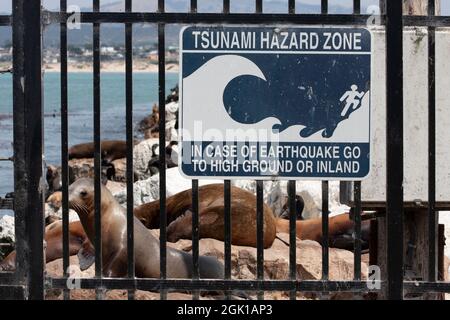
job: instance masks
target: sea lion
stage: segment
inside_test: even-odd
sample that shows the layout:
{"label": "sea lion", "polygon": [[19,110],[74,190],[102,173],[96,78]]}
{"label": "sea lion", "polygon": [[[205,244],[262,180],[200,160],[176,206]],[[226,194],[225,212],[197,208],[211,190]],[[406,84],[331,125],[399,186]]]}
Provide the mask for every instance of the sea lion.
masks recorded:
{"label": "sea lion", "polygon": [[[303,198],[299,195],[295,195],[295,204],[296,220],[304,220],[303,216],[303,212],[305,205]],[[285,203],[282,208],[279,217],[280,218],[289,220],[290,215],[289,200],[289,199],[286,195],[285,199]]]}
{"label": "sea lion", "polygon": [[[126,211],[117,201],[106,187],[101,186],[102,253],[103,265],[102,274],[107,277],[116,277],[127,276],[127,234],[126,229],[127,221]],[[135,271],[137,277],[156,278],[160,276],[160,243],[138,219],[134,217]],[[74,182],[69,188],[69,207],[77,212],[86,233],[91,243],[95,243],[94,218],[94,183],[92,179],[82,178]],[[193,274],[192,256],[185,252],[167,247],[167,277],[172,278],[191,278]],[[200,256],[199,260],[200,278],[223,278],[223,266],[215,257]]]}
{"label": "sea lion", "polygon": [[[231,241],[233,245],[251,246],[256,247],[256,198],[254,194],[238,187],[231,186],[231,214],[232,234]],[[224,184],[211,184],[199,187],[199,234],[200,238],[212,238],[224,241]],[[192,190],[187,190],[167,198],[166,203],[168,223],[167,235],[168,241],[175,242],[179,239],[191,239],[192,235]],[[135,216],[148,228],[159,228],[159,200],[142,205],[134,209]],[[264,248],[269,248],[272,244],[276,236],[276,230],[275,219],[272,210],[264,203]]]}
{"label": "sea lion", "polygon": [[[354,241],[353,237],[354,227],[354,223],[350,218],[348,214],[341,214],[329,218],[329,246],[343,249],[352,250]],[[314,218],[316,219],[300,220],[296,221],[296,237],[302,240],[313,240],[322,244],[322,218]],[[368,247],[368,243],[370,228],[370,221],[362,221],[362,236],[361,234],[363,248]],[[277,218],[276,221],[277,232],[289,233],[289,220]]]}
{"label": "sea lion", "polygon": [[[47,263],[63,257],[63,231],[62,220],[49,224],[46,228],[44,238],[46,242],[45,258]],[[74,255],[81,252],[83,254],[87,257],[93,256],[94,249],[86,235],[80,221],[75,221],[70,223],[69,224],[69,255]],[[15,269],[16,259],[16,251],[12,251],[4,260],[0,262],[0,271],[11,271]],[[93,262],[81,257],[80,262],[80,268],[83,270],[87,269]]]}
{"label": "sea lion", "polygon": [[[161,166],[160,156],[157,153],[157,149],[159,148],[159,144],[154,144],[152,147],[152,154],[151,158],[148,162],[146,173],[150,173],[151,176],[156,174],[159,173],[159,170]],[[174,152],[173,147],[179,144],[178,143],[177,141],[172,141],[166,146],[165,151],[165,167],[170,169],[177,166],[177,163],[174,161],[173,156]]]}
{"label": "sea lion", "polygon": [[[127,146],[126,145],[126,141],[116,140],[102,140],[101,143],[102,160],[103,164],[108,164],[112,161],[118,159],[126,157]],[[93,142],[89,142],[75,145],[69,148],[68,155],[69,159],[92,158],[94,157],[95,147]]]}
{"label": "sea lion", "polygon": [[52,207],[58,210],[62,205],[62,192],[60,191],[56,191],[53,193],[47,198],[46,203],[50,204]]}

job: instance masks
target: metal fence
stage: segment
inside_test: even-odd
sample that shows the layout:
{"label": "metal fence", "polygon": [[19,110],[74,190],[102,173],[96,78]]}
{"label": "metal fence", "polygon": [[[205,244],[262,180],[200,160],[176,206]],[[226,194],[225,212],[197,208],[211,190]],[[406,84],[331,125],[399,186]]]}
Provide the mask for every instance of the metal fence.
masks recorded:
{"label": "metal fence", "polygon": [[[290,299],[296,299],[296,292],[315,292],[326,293],[336,291],[361,293],[370,291],[361,276],[361,184],[354,182],[354,213],[355,229],[354,252],[354,279],[346,281],[329,281],[328,210],[328,181],[322,182],[322,229],[323,235],[322,258],[322,280],[297,280],[296,264],[295,181],[288,181],[290,220],[289,280],[264,280],[263,219],[263,181],[257,181],[257,280],[231,280],[231,181],[224,181],[225,215],[224,267],[226,278],[219,280],[199,279],[198,180],[192,180],[193,228],[192,248],[194,271],[193,279],[171,279],[167,278],[166,257],[166,173],[164,165],[160,168],[160,279],[135,279],[134,268],[133,199],[133,54],[132,37],[133,23],[149,23],[158,25],[159,83],[159,143],[161,163],[165,164],[165,29],[167,24],[219,24],[334,25],[365,26],[370,15],[361,14],[361,0],[353,0],[353,14],[328,14],[328,0],[321,0],[321,14],[296,13],[296,0],[287,0],[288,12],[284,14],[264,14],[262,0],[255,0],[255,13],[230,13],[230,0],[223,0],[223,13],[197,13],[197,0],[190,0],[190,13],[166,13],[164,0],[158,0],[158,12],[132,12],[132,0],[125,0],[125,12],[100,12],[100,0],[93,0],[93,12],[81,12],[81,22],[93,25],[93,97],[95,160],[95,246],[95,278],[81,279],[80,284],[82,289],[96,289],[98,299],[103,297],[103,290],[118,289],[128,290],[129,299],[133,299],[135,290],[153,290],[161,292],[161,299],[167,299],[167,290],[185,290],[193,292],[194,298],[198,299],[200,290],[228,291],[233,290],[256,291],[261,299],[265,291],[290,291]],[[14,128],[15,212],[17,263],[15,272],[0,273],[0,297],[43,299],[46,287],[63,289],[65,299],[70,297],[67,281],[69,262],[68,177],[68,97],[67,22],[70,15],[67,11],[67,0],[60,0],[60,12],[42,10],[40,1],[13,0],[13,16],[0,15],[0,26],[12,25],[14,58],[13,69],[14,107]],[[435,87],[434,34],[436,27],[450,26],[450,17],[434,16],[434,0],[430,0],[428,16],[402,16],[402,1],[381,1],[380,7],[385,8],[380,16],[380,22],[386,29],[387,101],[387,220],[387,278],[382,280],[389,299],[403,299],[403,289],[413,292],[450,292],[450,284],[436,281],[436,246],[429,245],[429,275],[426,281],[412,282],[403,280],[403,99],[402,26],[426,26],[429,31],[429,212],[429,244],[436,243],[435,174]],[[103,278],[102,273],[100,197],[101,178],[100,91],[100,40],[102,23],[117,23],[125,25],[126,67],[127,207],[128,278]],[[63,194],[63,260],[64,276],[60,278],[46,278],[44,271],[44,223],[43,204],[43,183],[43,155],[42,27],[48,24],[60,24],[61,88],[61,142]]]}

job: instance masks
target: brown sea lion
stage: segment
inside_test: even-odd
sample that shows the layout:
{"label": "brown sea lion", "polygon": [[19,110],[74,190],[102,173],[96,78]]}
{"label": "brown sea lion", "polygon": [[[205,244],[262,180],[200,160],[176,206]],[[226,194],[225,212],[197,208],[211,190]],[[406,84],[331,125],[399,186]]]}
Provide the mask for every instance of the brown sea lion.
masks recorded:
{"label": "brown sea lion", "polygon": [[[353,241],[354,223],[350,218],[348,214],[341,214],[329,218],[329,246],[339,248],[350,250],[353,248]],[[300,220],[296,220],[296,237],[302,240],[313,240],[322,243],[322,218],[314,218],[316,219]],[[277,232],[289,233],[289,220],[277,218],[276,221]],[[362,232],[363,248],[368,239],[369,235],[370,221],[362,221]]]}
{"label": "brown sea lion", "polygon": [[[231,186],[231,212],[232,234],[231,241],[233,245],[251,246],[256,247],[256,198],[254,194],[250,192],[237,187]],[[200,238],[213,238],[224,241],[224,184],[212,184],[199,187],[199,230]],[[168,222],[167,236],[169,241],[175,242],[179,239],[191,239],[192,235],[192,190],[187,190],[167,198],[166,202]],[[135,216],[147,227],[152,229],[159,228],[159,200],[142,205],[134,209]],[[264,203],[264,247],[267,248],[271,246],[276,236],[276,228],[275,219],[272,210]]]}
{"label": "brown sea lion", "polygon": [[[118,140],[102,140],[101,143],[102,160],[104,164],[108,164],[112,161],[118,159],[126,157],[126,152],[127,148],[126,145],[126,141]],[[69,148],[68,155],[69,159],[93,158],[95,149],[93,142],[89,142],[75,145]]]}
{"label": "brown sea lion", "polygon": [[[62,220],[50,224],[47,226],[44,238],[46,242],[45,258],[47,263],[63,257],[63,244],[62,240],[63,236]],[[87,257],[92,256],[94,250],[79,220],[69,223],[69,255],[75,255],[81,251],[80,255],[83,254]],[[11,271],[15,269],[16,257],[16,252],[12,251],[3,261],[0,262],[0,271]],[[82,270],[87,269],[93,261],[89,261],[81,256],[80,263],[80,267]]]}
{"label": "brown sea lion", "polygon": [[[117,201],[106,187],[101,186],[102,251],[103,267],[102,272],[105,277],[119,277],[127,275],[127,252],[126,211]],[[138,219],[134,217],[134,239],[135,261],[135,272],[137,277],[156,278],[160,276],[160,243]],[[82,178],[74,182],[69,188],[69,207],[77,212],[85,231],[92,243],[95,243],[94,220],[94,184],[92,179]],[[167,247],[167,277],[172,278],[192,278],[193,272],[192,255],[185,252]],[[200,278],[223,278],[223,265],[214,257],[200,256],[199,260]]]}

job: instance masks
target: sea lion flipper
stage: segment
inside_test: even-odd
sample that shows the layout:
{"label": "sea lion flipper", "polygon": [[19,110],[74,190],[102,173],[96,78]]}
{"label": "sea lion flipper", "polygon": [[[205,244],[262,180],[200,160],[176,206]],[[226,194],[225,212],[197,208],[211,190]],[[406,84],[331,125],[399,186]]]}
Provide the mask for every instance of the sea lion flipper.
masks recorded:
{"label": "sea lion flipper", "polygon": [[82,246],[77,255],[79,260],[80,268],[81,271],[87,270],[88,268],[94,264],[95,260],[95,252],[93,247],[90,241],[86,240],[82,245]]}

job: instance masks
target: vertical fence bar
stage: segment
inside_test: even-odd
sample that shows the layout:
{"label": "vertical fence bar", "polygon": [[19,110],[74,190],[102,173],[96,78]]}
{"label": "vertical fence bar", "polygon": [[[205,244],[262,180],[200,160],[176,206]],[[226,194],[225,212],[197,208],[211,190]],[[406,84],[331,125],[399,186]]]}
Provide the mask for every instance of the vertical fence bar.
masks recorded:
{"label": "vertical fence bar", "polygon": [[321,13],[324,14],[328,14],[328,0],[321,0]]}
{"label": "vertical fence bar", "polygon": [[[199,204],[198,180],[192,180],[192,242],[193,267],[193,279],[199,279],[199,226],[199,213],[198,202]],[[190,9],[190,13],[197,13],[197,0],[191,0]],[[193,293],[193,300],[199,300],[199,291],[195,290]]]}
{"label": "vertical fence bar", "polygon": [[[224,180],[224,209],[225,213],[224,226],[225,231],[224,238],[224,275],[226,280],[231,279],[231,231],[232,233],[231,224],[231,184],[230,180]],[[226,292],[226,298],[229,299],[231,298],[230,292]]]}
{"label": "vertical fence bar", "polygon": [[16,280],[23,283],[26,281],[29,268],[28,262],[29,258],[27,250],[27,232],[26,227],[27,209],[27,186],[25,161],[17,161],[20,159],[25,159],[26,151],[25,152],[26,124],[25,117],[26,113],[25,104],[25,99],[22,81],[24,73],[24,24],[17,21],[23,21],[23,0],[13,2],[13,9],[12,13],[13,23],[12,31],[13,43],[13,110],[13,131],[14,157],[18,159],[14,162],[14,190],[15,194],[14,201],[14,211],[15,233],[16,241],[15,245],[17,254],[16,259]]}
{"label": "vertical fence bar", "polygon": [[[193,279],[199,279],[199,206],[198,208],[199,200],[199,191],[198,180],[192,180],[192,214],[193,212],[192,219],[192,246],[193,268]],[[193,292],[193,300],[199,300],[199,291],[197,290]]]}
{"label": "vertical fence bar", "polygon": [[328,280],[329,276],[329,223],[328,219],[329,215],[329,181],[323,181],[322,184],[322,280]]}
{"label": "vertical fence bar", "polygon": [[355,202],[354,213],[355,238],[354,241],[354,280],[361,280],[361,181],[355,181],[354,184],[354,204]]}
{"label": "vertical fence bar", "polygon": [[223,13],[228,14],[226,13],[230,13],[230,0],[223,0]]}
{"label": "vertical fence bar", "polygon": [[42,174],[43,134],[41,50],[41,1],[35,1],[15,0],[13,4],[13,44],[14,48],[13,69],[13,96],[14,110],[13,114],[14,128],[14,170],[15,192],[14,202],[16,227],[15,226],[18,248],[18,254],[16,264],[17,276],[19,280],[24,281],[28,287],[28,298],[34,300],[44,299],[44,252],[43,247],[44,225],[44,218],[43,197],[41,183]]}
{"label": "vertical fence bar", "polygon": [[263,0],[254,0],[256,1],[255,8],[256,13],[262,13],[263,11]]}
{"label": "vertical fence bar", "polygon": [[353,13],[356,14],[360,14],[361,12],[361,0],[353,0]]}
{"label": "vertical fence bar", "polygon": [[[232,231],[231,226],[231,184],[230,180],[224,180],[224,211],[225,215],[224,220],[224,256],[224,276],[226,280],[231,279],[231,235]],[[226,14],[230,13],[230,0],[223,0],[223,13]],[[226,299],[229,300],[231,299],[231,292],[227,291],[226,294]]]}
{"label": "vertical fence bar", "polygon": [[[94,96],[93,100],[94,114],[94,174],[95,194],[94,198],[95,210],[95,276],[98,278],[102,278],[102,248],[101,225],[101,125],[100,121],[101,117],[101,100],[100,95],[101,91],[100,82],[100,24],[96,22],[97,23],[93,23],[93,82]],[[93,5],[93,12],[99,12],[99,0],[94,0]],[[101,289],[96,289],[96,299],[103,299],[103,293]]]}
{"label": "vertical fence bar", "polygon": [[196,13],[197,11],[197,0],[191,0],[190,3],[190,12],[192,13]]}
{"label": "vertical fence bar", "polygon": [[[125,23],[125,41],[126,85],[126,141],[127,145],[126,162],[127,203],[127,228],[128,278],[135,279],[134,234],[134,217],[133,210],[134,204],[133,183],[134,179],[133,168],[133,90],[133,48],[132,44],[133,40],[132,35],[133,30],[132,23]],[[125,5],[125,12],[132,12],[132,0],[126,0]],[[128,290],[128,296],[129,300],[134,300],[135,290]]]}
{"label": "vertical fence bar", "polygon": [[[68,198],[68,187],[69,183],[68,176],[68,92],[67,61],[67,21],[65,21],[60,23],[60,57],[61,71],[60,76],[61,112],[61,146],[62,190],[62,214],[63,236],[63,272],[64,276],[68,276],[69,260],[69,221]],[[67,12],[67,0],[60,0],[60,11],[64,13]],[[65,300],[70,299],[70,291],[66,288],[63,292],[63,296]]]}
{"label": "vertical fence bar", "polygon": [[[165,63],[165,25],[162,23],[158,23],[158,65],[159,101],[159,137],[160,177],[160,188],[159,192],[160,200],[160,279],[167,279],[167,224],[166,201],[166,169],[165,148],[166,144],[165,139]],[[165,0],[158,0],[158,13],[165,13]],[[161,300],[167,300],[167,291],[164,287],[160,293]]]}
{"label": "vertical fence bar", "polygon": [[[264,279],[264,248],[263,244],[264,240],[264,216],[263,181],[259,180],[256,183],[257,190],[256,195],[257,193],[257,201],[256,205],[257,219],[257,279],[261,281]],[[258,300],[264,300],[264,291],[258,291]]]}
{"label": "vertical fence bar", "polygon": [[388,284],[387,291],[389,299],[399,300],[403,298],[403,206],[403,40],[402,1],[389,1],[385,3],[387,8],[386,17],[386,45],[387,81],[386,85],[387,97],[387,190],[387,266]]}
{"label": "vertical fence bar", "polygon": [[[264,249],[263,245],[264,237],[264,229],[263,231],[264,222],[263,187],[263,181],[258,180],[256,183],[256,189],[257,201],[256,205],[257,219],[257,280],[264,280]],[[261,14],[263,10],[263,5],[262,0],[256,0],[255,5],[255,14]],[[259,301],[264,299],[264,291],[258,291],[257,296]]]}
{"label": "vertical fence bar", "polygon": [[[289,213],[289,277],[291,281],[296,281],[296,215],[296,182],[292,180],[288,182],[288,191]],[[290,300],[296,300],[296,289],[290,290]]]}
{"label": "vertical fence bar", "polygon": [[[437,238],[438,230],[437,215],[435,205],[435,194],[436,188],[435,184],[436,178],[436,166],[435,155],[436,149],[435,136],[436,138],[435,109],[436,105],[435,100],[435,27],[428,27],[428,129],[428,188],[428,233],[429,251],[428,280],[433,282],[437,280]],[[435,0],[428,0],[428,14],[431,18],[435,16]]]}
{"label": "vertical fence bar", "polygon": [[289,14],[295,14],[295,9],[296,5],[295,0],[289,0],[288,5],[288,10]]}

